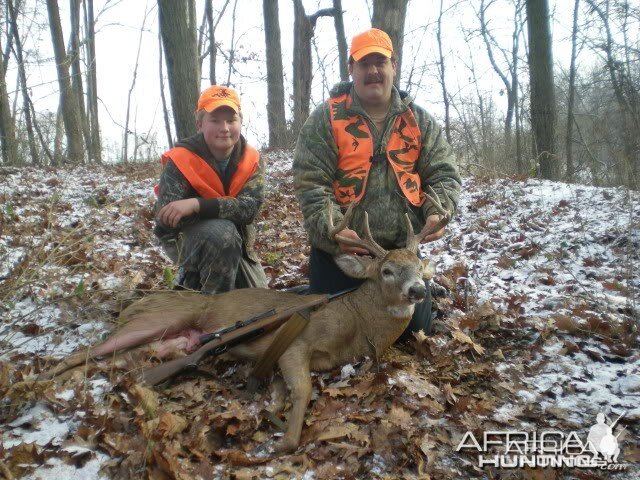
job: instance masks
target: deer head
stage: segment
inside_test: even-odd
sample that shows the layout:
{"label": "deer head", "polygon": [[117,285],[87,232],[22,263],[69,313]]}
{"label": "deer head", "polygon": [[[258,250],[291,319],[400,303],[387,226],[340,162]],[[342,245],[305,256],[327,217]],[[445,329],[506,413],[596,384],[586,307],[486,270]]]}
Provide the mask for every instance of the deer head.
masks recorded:
{"label": "deer head", "polygon": [[423,280],[430,280],[434,273],[434,266],[428,258],[420,259],[417,254],[419,244],[427,236],[440,230],[450,221],[452,215],[443,208],[434,191],[429,186],[429,192],[426,196],[427,200],[433,204],[442,217],[436,225],[424,227],[418,234],[414,233],[409,217],[405,214],[407,229],[406,247],[388,251],[379,245],[372,237],[368,221],[368,215],[365,211],[364,232],[364,239],[354,239],[341,236],[340,232],[347,227],[352,217],[356,203],[351,204],[338,226],[333,226],[333,209],[330,201],[328,208],[329,235],[336,241],[352,246],[365,248],[372,257],[352,255],[340,255],[335,258],[336,263],[345,274],[354,278],[371,280],[379,285],[384,303],[404,315],[408,306],[412,313],[414,304],[424,301],[427,293]]}

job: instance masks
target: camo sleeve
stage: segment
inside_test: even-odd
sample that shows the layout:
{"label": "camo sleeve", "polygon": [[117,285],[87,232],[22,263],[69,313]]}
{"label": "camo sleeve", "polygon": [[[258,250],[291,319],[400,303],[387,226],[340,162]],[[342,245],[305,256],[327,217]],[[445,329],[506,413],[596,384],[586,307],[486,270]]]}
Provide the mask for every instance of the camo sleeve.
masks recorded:
{"label": "camo sleeve", "polygon": [[238,195],[234,198],[221,198],[215,199],[214,207],[207,211],[207,216],[201,215],[201,218],[217,218],[230,220],[237,225],[247,225],[253,223],[262,205],[264,199],[265,167],[263,160],[261,158],[257,169],[244,186]]}
{"label": "camo sleeve", "polygon": [[[420,107],[414,107],[414,114],[419,122],[422,135],[422,151],[418,160],[417,170],[421,178],[423,189],[429,186],[433,188],[444,208],[455,214],[457,208],[461,186],[461,181],[454,153],[452,148],[445,139],[443,130],[433,117]],[[426,201],[422,208],[424,217],[437,213],[436,208]]]}
{"label": "camo sleeve", "polygon": [[[159,192],[155,207],[155,215],[166,205],[174,201],[197,197],[198,195],[184,176],[171,160],[170,160],[163,169],[159,181]],[[191,215],[180,220],[175,229],[162,225],[160,227],[167,230],[178,230],[185,226],[193,223],[198,220],[198,215]]]}
{"label": "camo sleeve", "polygon": [[311,245],[321,249],[333,255],[337,255],[339,251],[337,244],[328,238],[328,227],[327,208],[328,202],[332,203],[334,224],[342,219],[342,214],[333,194],[333,181],[336,169],[338,151],[331,132],[328,104],[324,101],[311,114],[301,129],[297,142],[293,160],[294,189],[304,217],[304,223]]}

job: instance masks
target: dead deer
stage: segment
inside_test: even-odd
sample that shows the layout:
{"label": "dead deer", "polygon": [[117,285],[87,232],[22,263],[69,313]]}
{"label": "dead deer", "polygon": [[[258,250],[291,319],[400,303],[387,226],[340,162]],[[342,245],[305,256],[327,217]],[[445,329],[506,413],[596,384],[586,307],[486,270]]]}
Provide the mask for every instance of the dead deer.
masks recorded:
{"label": "dead deer", "polygon": [[[418,246],[424,237],[443,228],[450,221],[451,215],[444,210],[432,190],[428,198],[438,209],[442,217],[438,224],[415,235],[408,217],[406,247],[387,251],[374,241],[370,232],[366,213],[364,238],[356,240],[339,236],[339,232],[346,228],[353,213],[353,205],[350,206],[339,225],[333,226],[331,204],[328,210],[330,233],[335,240],[366,249],[372,256],[341,255],[336,257],[336,263],[349,276],[365,280],[358,289],[327,304],[311,313],[311,321],[277,361],[284,380],[290,389],[292,406],[285,435],[275,446],[277,452],[289,452],[298,448],[304,418],[312,390],[310,371],[330,369],[368,355],[381,353],[397,340],[409,324],[416,304],[424,300],[427,294],[423,279],[431,279],[434,269],[428,260],[421,260],[417,254]],[[241,289],[207,297],[198,293],[160,294],[151,295],[133,304],[122,312],[121,319],[128,322],[108,340],[84,353],[74,355],[44,376],[50,378],[91,358],[169,337],[195,330],[199,333],[214,331],[273,307],[283,308],[294,305],[300,297],[296,294],[264,289]],[[228,352],[235,357],[258,360],[274,338],[276,331],[248,343],[236,346]]]}

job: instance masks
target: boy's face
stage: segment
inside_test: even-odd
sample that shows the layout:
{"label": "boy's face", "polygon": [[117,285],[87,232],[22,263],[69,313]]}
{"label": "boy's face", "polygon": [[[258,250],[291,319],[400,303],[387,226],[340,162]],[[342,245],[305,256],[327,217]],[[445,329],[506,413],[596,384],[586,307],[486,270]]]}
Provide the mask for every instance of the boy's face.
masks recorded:
{"label": "boy's face", "polygon": [[210,151],[216,159],[221,160],[227,158],[231,153],[233,148],[240,138],[241,124],[241,116],[229,107],[221,107],[211,112],[205,112],[196,124],[198,131],[202,132],[206,143]]}

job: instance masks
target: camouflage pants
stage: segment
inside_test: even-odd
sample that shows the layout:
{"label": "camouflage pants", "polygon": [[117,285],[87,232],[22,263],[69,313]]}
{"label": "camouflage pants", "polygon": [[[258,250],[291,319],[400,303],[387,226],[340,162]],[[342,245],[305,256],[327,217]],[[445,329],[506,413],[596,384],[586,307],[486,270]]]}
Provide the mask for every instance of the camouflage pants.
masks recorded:
{"label": "camouflage pants", "polygon": [[177,238],[172,239],[162,238],[161,243],[166,253],[179,267],[181,271],[180,283],[186,288],[202,291],[207,294],[221,293],[234,289],[236,282],[236,277],[242,254],[242,239],[235,225],[230,220],[216,219],[207,219],[184,227]]}

